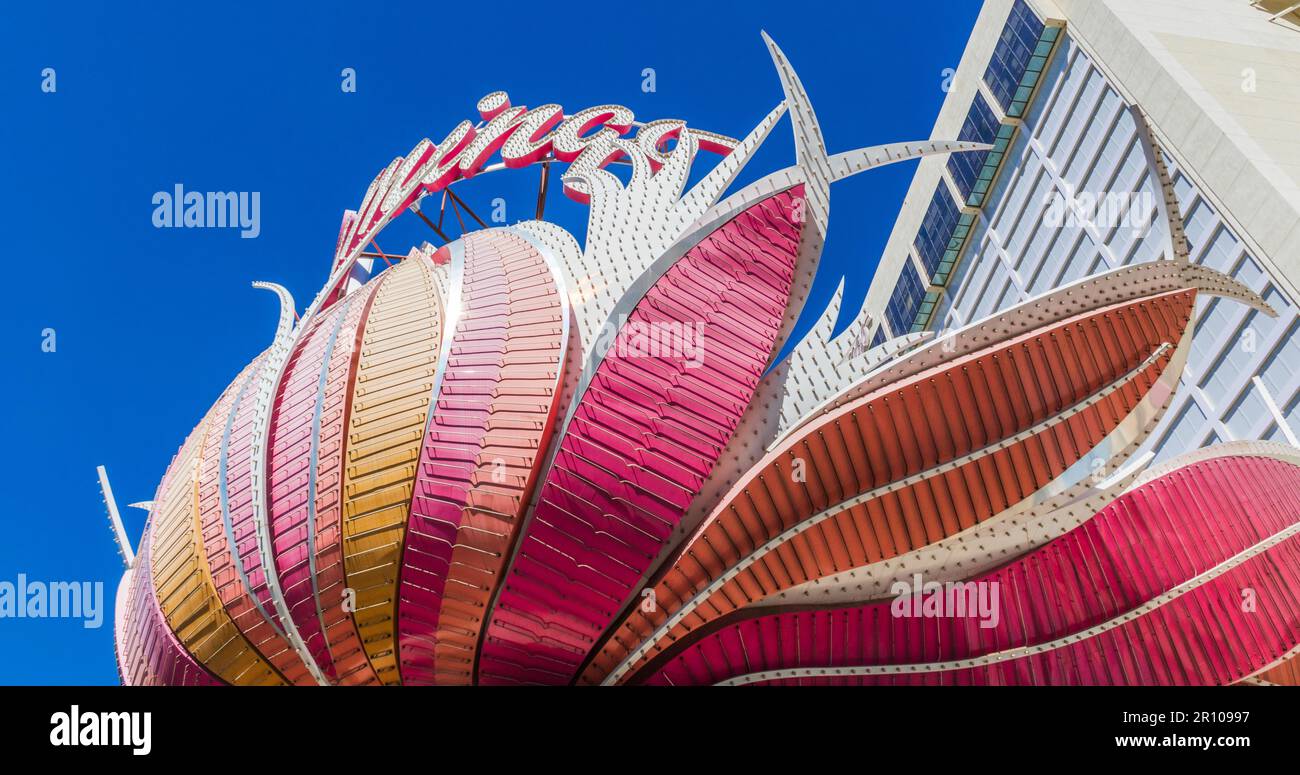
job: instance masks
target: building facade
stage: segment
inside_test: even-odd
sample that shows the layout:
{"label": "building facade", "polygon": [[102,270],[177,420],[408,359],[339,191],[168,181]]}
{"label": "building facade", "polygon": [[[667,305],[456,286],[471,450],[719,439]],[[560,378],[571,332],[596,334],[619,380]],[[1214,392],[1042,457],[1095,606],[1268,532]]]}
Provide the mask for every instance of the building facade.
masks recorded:
{"label": "building facade", "polygon": [[1300,319],[1296,304],[1300,273],[1300,30],[1285,4],[1225,0],[992,0],[982,9],[933,133],[995,144],[988,152],[925,160],[919,167],[869,292],[865,310],[875,344],[909,332],[953,330],[1072,281],[1115,268],[1166,258],[1158,186],[1149,169],[1133,107],[1146,118],[1168,161],[1185,225],[1191,260],[1229,274],[1262,295],[1280,314],[1273,319],[1246,308],[1203,299],[1186,374],[1165,419],[1146,447],[1159,460],[1222,441],[1266,439],[1296,444],[1300,428]]}

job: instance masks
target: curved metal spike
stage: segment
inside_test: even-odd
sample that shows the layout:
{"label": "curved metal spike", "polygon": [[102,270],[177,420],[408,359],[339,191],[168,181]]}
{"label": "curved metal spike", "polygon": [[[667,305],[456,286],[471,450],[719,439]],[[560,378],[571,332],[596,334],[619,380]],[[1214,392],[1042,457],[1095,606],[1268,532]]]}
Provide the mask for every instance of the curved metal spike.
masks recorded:
{"label": "curved metal spike", "polygon": [[118,511],[115,500],[105,467],[101,465],[96,468],[102,495],[108,514],[110,524],[118,550],[127,571],[133,567],[135,560],[135,554],[127,536],[125,528]]}
{"label": "curved metal spike", "polygon": [[760,31],[761,35],[768,49],[781,81],[785,96],[785,103],[790,112],[795,134],[796,160],[802,166],[808,166],[826,160],[827,156],[824,140],[814,111],[800,80],[781,49],[765,31]]}
{"label": "curved metal spike", "polygon": [[824,413],[868,392],[913,375],[939,363],[1081,313],[1149,295],[1186,289],[1240,301],[1273,318],[1277,312],[1256,293],[1235,279],[1207,266],[1169,261],[1155,261],[1121,267],[1081,279],[970,323],[917,349],[905,359],[888,362],[861,377],[815,412]]}
{"label": "curved metal spike", "polygon": [[261,281],[255,281],[250,285],[254,288],[272,291],[276,294],[280,303],[280,314],[272,346],[290,332],[293,327],[295,305],[293,298],[287,289],[280,285],[273,283]]}
{"label": "curved metal spike", "polygon": [[1181,208],[1163,153],[1154,137],[1151,125],[1142,110],[1134,104],[1130,108],[1148,165],[1161,189],[1161,206],[1166,224],[1166,249],[1168,257],[1183,264],[1190,263],[1190,249],[1185,235]]}
{"label": "curved metal spike", "polygon": [[266,477],[271,414],[280,376],[294,346],[294,300],[286,288],[274,283],[257,281],[252,283],[254,288],[269,290],[276,294],[280,302],[280,314],[274,339],[256,376],[250,457],[250,494],[260,562],[274,606],[279,628],[318,684],[329,685],[328,681],[307,648],[289,611],[280,586],[275,564],[268,515],[268,497]]}
{"label": "curved metal spike", "polygon": [[829,215],[829,187],[832,177],[829,158],[822,133],[808,96],[800,80],[782,51],[764,30],[762,35],[780,79],[792,124],[797,166],[804,170],[806,179],[805,193],[807,214],[818,235],[824,237]]}
{"label": "curved metal spike", "polygon": [[[892,144],[859,149],[829,157],[820,127],[804,87],[783,52],[766,32],[761,33],[780,78],[793,127],[797,170],[803,175],[803,216],[805,220],[796,267],[796,288],[810,287],[826,239],[829,217],[831,183],[862,171],[904,159],[933,154],[985,150],[992,146],[962,141],[936,141]],[[789,355],[798,342],[791,339],[791,334],[803,311],[804,298],[800,295],[793,299],[775,347],[775,355],[767,368],[769,372]]]}
{"label": "curved metal spike", "polygon": [[990,150],[993,145],[967,141],[943,141],[929,140],[923,141],[901,142],[867,147],[839,153],[829,158],[829,162],[833,181],[838,181],[873,168],[911,159],[932,155]]}
{"label": "curved metal spike", "polygon": [[1238,280],[1232,277],[1207,266],[1180,261],[1180,274],[1187,287],[1194,288],[1200,292],[1210,295],[1234,299],[1243,303],[1271,318],[1277,318],[1278,312],[1263,299],[1260,295]]}

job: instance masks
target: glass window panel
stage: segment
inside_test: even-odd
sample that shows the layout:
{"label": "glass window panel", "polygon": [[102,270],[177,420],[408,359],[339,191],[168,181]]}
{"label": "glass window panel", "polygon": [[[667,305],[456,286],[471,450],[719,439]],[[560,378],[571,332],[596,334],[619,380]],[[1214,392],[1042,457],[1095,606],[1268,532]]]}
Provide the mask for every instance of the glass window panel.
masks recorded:
{"label": "glass window panel", "polygon": [[[1201,386],[1214,406],[1225,407],[1229,405],[1236,394],[1235,390],[1252,371],[1249,366],[1256,356],[1259,345],[1259,312],[1252,311],[1226,341],[1217,359],[1201,379]],[[1228,312],[1227,304],[1218,303],[1218,307]],[[1222,329],[1208,328],[1201,333],[1213,332]],[[1235,317],[1238,313],[1234,310],[1230,313]]]}
{"label": "glass window panel", "polygon": [[[1041,159],[1033,152],[1027,160],[1014,174],[1003,173],[1000,178],[1006,181],[1014,181],[1010,194],[1005,200],[998,199],[999,203],[993,211],[994,215],[991,221],[995,230],[1002,234],[1011,227],[1022,214],[1023,207],[1030,191],[1036,183],[1041,169]],[[986,213],[990,209],[986,205]]]}
{"label": "glass window panel", "polygon": [[1042,219],[1049,195],[1055,195],[1050,176],[1045,173],[1040,176],[1037,184],[1025,205],[1026,209],[1025,215],[1021,218],[1012,231],[1006,238],[1004,244],[1007,254],[1014,259],[1022,250],[1031,231]]}
{"label": "glass window panel", "polygon": [[[1253,258],[1248,255],[1243,255],[1242,259],[1232,273],[1232,276],[1252,288],[1258,288],[1260,282],[1265,275]],[[1222,233],[1232,240],[1232,248],[1234,253],[1238,242],[1224,228]]]}
{"label": "glass window panel", "polygon": [[1007,309],[1017,304],[1020,300],[1020,294],[1016,286],[1013,281],[1009,279],[999,299],[994,312]]}
{"label": "glass window panel", "polygon": [[977,300],[971,320],[976,320],[986,317],[996,310],[996,305],[1000,300],[1004,289],[1009,282],[1009,276],[1004,264],[998,262],[984,293]]}
{"label": "glass window panel", "polygon": [[925,213],[915,241],[917,253],[928,274],[933,275],[953,234],[959,215],[958,207],[949,192],[947,186],[940,182]]}
{"label": "glass window panel", "polygon": [[1265,362],[1259,374],[1261,381],[1280,404],[1290,398],[1290,391],[1294,389],[1296,376],[1300,371],[1300,322],[1293,321],[1289,330],[1281,337],[1281,341]]}
{"label": "glass window panel", "polygon": [[1185,217],[1186,217],[1188,208],[1194,195],[1194,188],[1184,175],[1180,172],[1173,175],[1175,192]]}
{"label": "glass window panel", "polygon": [[1230,329],[1231,321],[1237,314],[1232,308],[1234,302],[1213,298],[1206,309],[1200,315],[1193,335],[1192,350],[1189,356],[1189,365],[1196,374],[1204,374],[1221,346],[1220,337],[1223,332]]}
{"label": "glass window panel", "polygon": [[1167,459],[1197,447],[1207,421],[1207,417],[1194,400],[1189,399],[1157,447],[1157,460]]}
{"label": "glass window panel", "polygon": [[1209,236],[1209,228],[1217,221],[1217,217],[1213,210],[1202,198],[1196,202],[1191,211],[1185,218],[1184,230],[1193,256],[1199,255],[1201,248]]}
{"label": "glass window panel", "polygon": [[1036,48],[1044,26],[1023,0],[1015,0],[983,78],[1005,111],[1011,104]]}
{"label": "glass window panel", "polygon": [[1062,174],[1062,178],[1068,182],[1078,190],[1082,190],[1083,179],[1092,166],[1101,145],[1110,134],[1111,126],[1116,116],[1116,112],[1121,102],[1117,94],[1108,87],[1104,87],[1104,94],[1094,115],[1089,118],[1079,145]]}
{"label": "glass window panel", "polygon": [[1104,79],[1097,71],[1091,70],[1087,82],[1083,89],[1049,155],[1058,170],[1064,167],[1076,148],[1081,134],[1091,121],[1093,112],[1104,84]]}
{"label": "glass window panel", "polygon": [[905,262],[886,310],[886,315],[895,336],[900,336],[911,331],[917,307],[925,292],[919,274],[909,258]]}
{"label": "glass window panel", "polygon": [[1068,108],[1079,91],[1084,85],[1092,68],[1090,61],[1083,54],[1077,54],[1070,65],[1069,73],[1056,96],[1051,110],[1046,113],[1036,134],[1046,148],[1053,145],[1068,114]]}
{"label": "glass window panel", "polygon": [[1270,415],[1266,404],[1255,389],[1251,387],[1242,397],[1227,415],[1225,422],[1234,439],[1250,439],[1255,438],[1254,428],[1265,425]]}
{"label": "glass window panel", "polygon": [[[1225,227],[1220,226],[1216,231],[1204,249],[1194,260],[1223,272],[1229,271],[1230,262],[1234,259],[1239,248],[1239,243]],[[1233,274],[1247,284],[1253,286],[1254,279],[1258,278],[1258,269],[1254,277],[1250,277],[1249,269],[1240,265]]]}
{"label": "glass window panel", "polygon": [[[1000,125],[981,93],[977,92],[968,113],[958,134],[958,140],[971,141],[992,144],[996,139]],[[976,179],[989,155],[987,151],[952,154],[948,157],[947,167],[964,199],[969,198],[975,184]]]}
{"label": "glass window panel", "polygon": [[[1113,179],[1122,178],[1115,173],[1121,170],[1120,160],[1127,157],[1126,150],[1135,145],[1134,139],[1131,133],[1117,127],[1114,131],[1110,132],[1094,167],[1082,183],[1082,190],[1103,193],[1110,189]],[[1130,189],[1120,188],[1125,191]]]}

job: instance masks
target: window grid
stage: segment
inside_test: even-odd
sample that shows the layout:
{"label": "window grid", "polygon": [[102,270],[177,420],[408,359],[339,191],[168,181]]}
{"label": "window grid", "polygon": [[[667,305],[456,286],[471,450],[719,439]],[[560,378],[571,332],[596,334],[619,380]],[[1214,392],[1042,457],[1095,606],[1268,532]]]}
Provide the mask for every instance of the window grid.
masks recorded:
{"label": "window grid", "polygon": [[926,212],[914,243],[916,252],[928,274],[933,276],[947,249],[957,227],[959,218],[958,207],[942,183],[937,187]]}
{"label": "window grid", "polygon": [[[1057,64],[1043,63],[1045,99],[1037,100],[1021,130],[1008,137],[998,181],[980,203],[981,211],[953,230],[971,243],[946,252],[932,275],[936,286],[947,285],[946,293],[931,293],[918,305],[918,312],[934,307],[933,321],[955,326],[978,319],[1046,290],[1119,265],[1156,260],[1164,253],[1164,229],[1155,204],[1139,215],[1127,212],[1158,194],[1125,104],[1085,54],[1064,35],[1065,45]],[[1169,159],[1193,249],[1192,260],[1232,273],[1265,297],[1281,313],[1278,320],[1269,319],[1238,303],[1212,303],[1208,298],[1198,305],[1202,311],[1187,371],[1161,425],[1148,442],[1160,460],[1218,439],[1262,438],[1280,433],[1272,414],[1262,417],[1250,396],[1251,378],[1258,373],[1273,399],[1300,429],[1300,320],[1295,304],[1274,288],[1236,235]],[[1089,222],[1055,236],[1043,236],[1034,229],[1043,209],[1030,193],[1063,190],[1067,185],[1076,191],[1098,188],[1137,195],[1123,209],[1121,223]],[[1241,357],[1224,357],[1246,330],[1255,337],[1254,350]]]}
{"label": "window grid", "polygon": [[[999,138],[1000,124],[981,93],[976,92],[970,108],[958,134],[957,140],[992,144]],[[969,200],[977,178],[985,163],[988,151],[950,154],[947,167],[963,198]]]}
{"label": "window grid", "polygon": [[1007,150],[1011,145],[1017,131],[1016,125],[1004,124],[999,126],[998,132],[992,143],[993,147],[989,151],[984,152],[983,163],[975,177],[971,190],[967,195],[967,205],[971,207],[982,207],[1002,165]]}
{"label": "window grid", "polygon": [[[948,168],[952,180],[970,208],[982,208],[1017,135],[1018,127],[1014,119],[1022,117],[1054,56],[1057,42],[1061,39],[1060,28],[1044,26],[1022,2],[1018,0],[1005,28],[999,46],[1004,48],[1002,59],[995,53],[990,68],[998,78],[1006,74],[993,65],[1006,65],[1017,41],[1031,30],[1037,37],[1013,98],[1011,120],[997,125],[992,110],[979,92],[975,96],[958,138],[989,142],[993,147],[988,151],[977,154],[959,154],[949,159]],[[962,258],[974,219],[964,212],[941,256],[935,258],[938,242],[931,231],[924,251],[918,245],[918,253],[926,257],[926,268],[934,288],[922,303],[912,330],[925,330],[942,304],[948,304],[947,294],[942,292],[954,267]]]}
{"label": "window grid", "polygon": [[1061,32],[1059,27],[1046,27],[1041,32],[1034,51],[1028,62],[1025,72],[1006,112],[1007,116],[1013,118],[1023,117],[1037,84],[1052,55],[1053,50]]}
{"label": "window grid", "polygon": [[1017,0],[1013,6],[984,75],[984,80],[1004,111],[1009,113],[1009,109],[1023,96],[1023,102],[1028,102],[1028,96],[1020,91],[1032,58],[1036,55],[1040,36],[1044,31],[1044,24],[1034,14],[1023,0]]}
{"label": "window grid", "polygon": [[905,263],[887,307],[886,314],[892,330],[896,336],[911,332],[918,304],[925,293],[925,288],[922,286],[920,276],[912,262],[908,259]]}

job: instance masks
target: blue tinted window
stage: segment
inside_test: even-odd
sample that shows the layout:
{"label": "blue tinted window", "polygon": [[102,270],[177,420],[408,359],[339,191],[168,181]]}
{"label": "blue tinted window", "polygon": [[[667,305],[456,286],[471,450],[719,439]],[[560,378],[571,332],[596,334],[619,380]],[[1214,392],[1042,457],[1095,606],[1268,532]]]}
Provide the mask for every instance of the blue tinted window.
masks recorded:
{"label": "blue tinted window", "polygon": [[[982,95],[977,92],[970,109],[958,135],[959,140],[993,144],[997,138],[1000,126],[993,112]],[[988,151],[953,153],[949,158],[947,167],[964,199],[969,199],[977,178],[988,155]]]}
{"label": "blue tinted window", "polygon": [[928,274],[933,275],[948,246],[957,224],[959,213],[958,208],[947,188],[941,183],[936,190],[928,207],[916,237],[915,246],[922,263]]}
{"label": "blue tinted window", "polygon": [[914,322],[917,307],[926,290],[921,286],[921,278],[911,261],[906,259],[899,275],[897,283],[886,310],[886,314],[894,335],[899,336],[910,332]]}
{"label": "blue tinted window", "polygon": [[1004,111],[1009,112],[1045,25],[1036,17],[1023,0],[1016,0],[984,76],[984,80]]}

